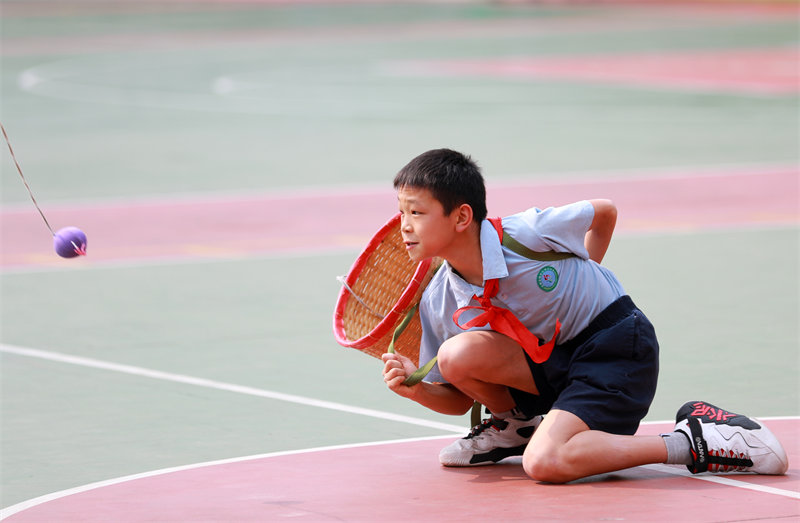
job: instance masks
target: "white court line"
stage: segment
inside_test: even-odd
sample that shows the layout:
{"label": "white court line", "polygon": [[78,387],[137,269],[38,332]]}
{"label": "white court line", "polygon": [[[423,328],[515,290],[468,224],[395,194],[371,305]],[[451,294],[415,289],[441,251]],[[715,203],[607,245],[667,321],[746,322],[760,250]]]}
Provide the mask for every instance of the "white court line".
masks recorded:
{"label": "white court line", "polygon": [[0,352],[36,358],[63,363],[123,373],[136,376],[149,378],[265,398],[371,417],[386,420],[421,426],[459,434],[465,433],[465,427],[456,425],[421,419],[397,414],[295,395],[201,378],[138,367],[37,349],[0,344]]}
{"label": "white court line", "polygon": [[773,487],[735,480],[728,476],[698,475],[693,474],[683,467],[671,466],[660,464],[650,464],[643,467],[653,470],[679,476],[720,484],[733,487],[753,490],[759,492],[778,495],[800,500],[800,492],[786,490]]}

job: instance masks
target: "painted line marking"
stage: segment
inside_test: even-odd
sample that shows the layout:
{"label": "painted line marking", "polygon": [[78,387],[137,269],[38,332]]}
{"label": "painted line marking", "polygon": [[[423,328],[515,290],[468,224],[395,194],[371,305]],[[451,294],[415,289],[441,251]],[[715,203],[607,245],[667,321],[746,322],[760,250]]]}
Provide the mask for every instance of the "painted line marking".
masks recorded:
{"label": "painted line marking", "polygon": [[800,499],[800,492],[791,491],[768,486],[755,484],[732,479],[729,477],[705,475],[697,475],[693,474],[687,470],[682,470],[679,468],[661,464],[644,465],[645,468],[674,475],[705,481],[728,486],[752,490],[759,492],[783,496],[795,499]]}
{"label": "painted line marking", "polygon": [[[49,208],[65,223],[77,221],[93,236],[95,246],[90,257],[68,265],[68,269],[92,267],[123,261],[136,264],[140,260],[221,260],[248,259],[278,253],[303,254],[312,246],[318,254],[346,248],[359,249],[373,232],[365,223],[383,223],[392,208],[392,192],[369,185],[332,189],[325,195],[316,188],[304,190],[297,188],[276,193],[204,195],[176,195],[174,199],[163,197],[87,203],[82,206],[63,203]],[[631,171],[629,177],[607,175],[602,180],[494,181],[486,186],[492,194],[488,202],[498,214],[509,214],[529,207],[532,203],[524,194],[538,194],[549,205],[563,204],[595,194],[602,194],[615,200],[624,213],[617,226],[616,235],[666,233],[694,234],[709,231],[792,227],[798,224],[798,209],[796,199],[798,166],[766,166],[723,169]],[[12,205],[0,208],[0,220],[3,224],[3,269],[15,272],[31,267],[66,268],[38,238],[41,224],[33,220],[28,207]],[[274,226],[298,205],[331,210],[333,194],[344,196],[360,211],[360,220],[351,217],[337,224],[337,230],[326,230],[317,219],[294,221],[288,229]],[[685,212],[676,212],[675,197],[687,208]],[[206,232],[206,226],[218,232],[211,240]],[[707,196],[711,207],[699,205]],[[769,192],[765,187],[779,187],[783,190]],[[745,196],[758,203],[747,206]],[[170,222],[170,228],[154,226]]]}
{"label": "painted line marking", "polygon": [[23,511],[45,503],[73,495],[136,480],[150,478],[171,473],[186,471],[209,467],[284,456],[375,446],[397,444],[448,438],[452,438],[452,435],[433,436],[359,443],[317,447],[252,455],[197,463],[160,469],[104,480],[43,495],[0,509],[0,521]]}
{"label": "painted line marking", "polygon": [[0,352],[86,367],[122,373],[132,375],[235,393],[271,399],[376,418],[391,421],[432,428],[450,433],[463,434],[467,429],[463,426],[427,420],[323,400],[223,382],[208,379],[138,367],[37,349],[0,344]]}
{"label": "painted line marking", "polygon": [[670,89],[697,92],[703,91],[762,96],[794,94],[798,91],[797,51],[792,47],[778,45],[774,47],[713,50],[667,50],[659,52],[623,54],[576,54],[560,57],[526,56],[453,59],[449,60],[417,60],[393,62],[384,65],[384,69],[397,75],[463,77],[489,77],[495,80],[510,79],[586,82],[594,82],[630,88]]}
{"label": "painted line marking", "polygon": [[[684,165],[675,165],[656,167],[638,167],[515,172],[492,174],[485,179],[487,193],[501,189],[528,187],[568,187],[592,184],[638,183],[708,179],[717,179],[745,177],[775,172],[800,171],[800,164],[788,161],[780,162]],[[60,212],[84,212],[88,210],[117,210],[121,207],[145,208],[162,206],[259,202],[268,201],[293,201],[300,199],[358,196],[369,197],[385,197],[394,202],[394,191],[388,182],[377,182],[321,184],[264,188],[260,190],[247,190],[191,191],[170,193],[145,194],[134,196],[110,196],[105,198],[71,199],[49,202],[48,209]],[[29,213],[31,202],[24,200],[2,204],[2,213]]]}

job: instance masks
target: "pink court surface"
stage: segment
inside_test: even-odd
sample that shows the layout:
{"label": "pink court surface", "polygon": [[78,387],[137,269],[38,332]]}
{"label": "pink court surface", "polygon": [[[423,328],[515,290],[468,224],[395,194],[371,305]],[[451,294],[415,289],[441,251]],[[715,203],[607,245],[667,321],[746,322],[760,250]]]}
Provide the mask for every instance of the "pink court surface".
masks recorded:
{"label": "pink court surface", "polygon": [[[47,206],[46,213],[52,224],[79,226],[88,236],[88,256],[68,262],[76,266],[85,265],[193,258],[223,259],[250,256],[325,252],[362,247],[377,227],[388,219],[396,205],[394,193],[389,186],[373,188],[337,188],[248,195],[191,195],[181,198]],[[621,210],[617,233],[689,232],[693,231],[793,225],[798,222],[798,172],[794,166],[765,166],[761,167],[650,172],[625,177],[544,182],[514,181],[487,184],[489,213],[504,215],[528,208],[533,200],[541,205],[558,205],[584,198],[606,197],[613,199]],[[2,210],[2,266],[6,269],[57,266],[65,262],[54,255],[47,231],[32,206],[22,204]],[[358,213],[341,213],[340,209],[359,209]],[[336,216],[332,221],[318,216]]]}
{"label": "pink court surface", "polygon": [[[765,476],[742,474],[691,476],[683,466],[650,465],[592,477],[566,485],[543,484],[527,479],[516,457],[494,466],[470,468],[441,468],[436,458],[439,449],[456,436],[328,448],[248,457],[150,473],[105,482],[33,500],[5,520],[13,523],[61,521],[103,522],[180,521],[481,521],[497,519],[508,521],[678,521],[695,522],[792,520],[800,515],[800,435],[798,419],[768,419],[767,424],[782,441],[789,455],[790,469],[786,476]],[[641,426],[639,434],[655,435],[672,429],[669,424],[650,424]]]}
{"label": "pink court surface", "polygon": [[403,71],[443,75],[462,75],[536,79],[563,79],[667,89],[710,90],[718,92],[764,94],[797,93],[800,88],[800,70],[796,67],[798,56],[796,49],[738,49],[734,51],[660,53],[653,55],[642,53],[618,56],[572,56],[565,58],[555,58],[447,61],[443,62],[415,62],[404,64]]}

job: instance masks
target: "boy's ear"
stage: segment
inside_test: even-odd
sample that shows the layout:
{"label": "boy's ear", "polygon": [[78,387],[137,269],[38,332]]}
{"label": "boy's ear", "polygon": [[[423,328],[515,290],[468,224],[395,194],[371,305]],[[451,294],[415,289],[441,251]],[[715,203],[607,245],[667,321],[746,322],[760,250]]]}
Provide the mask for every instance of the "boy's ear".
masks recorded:
{"label": "boy's ear", "polygon": [[470,205],[465,203],[454,209],[456,230],[458,232],[462,232],[468,228],[473,222],[473,211]]}

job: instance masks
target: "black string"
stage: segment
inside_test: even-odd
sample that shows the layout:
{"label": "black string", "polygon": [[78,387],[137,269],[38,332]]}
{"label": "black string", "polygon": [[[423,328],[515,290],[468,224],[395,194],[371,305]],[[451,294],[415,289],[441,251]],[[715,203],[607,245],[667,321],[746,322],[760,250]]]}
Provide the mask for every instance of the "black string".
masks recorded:
{"label": "black string", "polygon": [[19,174],[29,194],[31,199],[52,235],[55,236],[55,233],[46,218],[35,199],[31,190],[24,176],[13,150],[5,130],[5,129],[0,122],[0,128],[2,131],[3,136],[7,144],[13,160]]}

